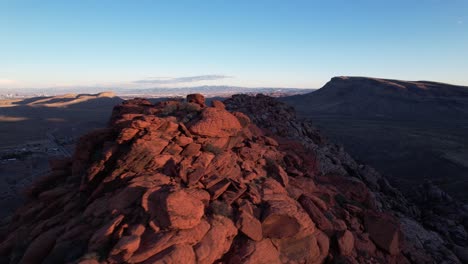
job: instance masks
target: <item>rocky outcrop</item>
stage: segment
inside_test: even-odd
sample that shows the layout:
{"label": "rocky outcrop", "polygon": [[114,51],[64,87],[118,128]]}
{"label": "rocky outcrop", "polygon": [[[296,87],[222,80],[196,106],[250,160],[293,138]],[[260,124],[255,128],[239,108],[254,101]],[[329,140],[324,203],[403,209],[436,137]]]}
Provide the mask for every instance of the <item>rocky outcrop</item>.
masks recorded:
{"label": "rocky outcrop", "polygon": [[[258,94],[257,96],[235,95],[224,102],[228,110],[241,111],[249,116],[254,123],[270,132],[266,135],[281,135],[282,139],[277,142],[291,140],[301,143],[307,151],[303,156],[312,155],[316,160],[318,175],[316,179],[333,185],[343,192],[357,200],[365,201],[364,197],[369,197],[378,212],[387,212],[384,216],[375,217],[373,223],[364,221],[364,227],[367,232],[363,235],[355,236],[355,246],[360,248],[361,254],[373,254],[376,246],[388,252],[393,251],[392,241],[397,241],[400,249],[411,263],[462,263],[466,262],[468,246],[466,233],[468,220],[467,207],[458,202],[434,185],[427,183],[417,188],[410,202],[382,176],[371,167],[357,162],[348,155],[342,147],[331,143],[315,129],[311,122],[298,120],[293,108],[270,97]],[[326,208],[313,206],[306,198],[302,197],[298,200],[322,230],[330,229],[331,222],[322,215]],[[369,218],[370,214],[366,213],[364,220]],[[346,207],[352,210],[353,207],[348,204]],[[385,244],[380,239],[385,240]],[[378,218],[382,217],[383,221]]]}
{"label": "rocky outcrop", "polygon": [[[236,96],[224,102],[214,102],[212,107],[207,107],[202,95],[191,95],[186,102],[168,101],[154,105],[144,99],[129,100],[115,107],[108,127],[91,133],[81,138],[72,159],[54,163],[51,174],[33,185],[29,190],[30,201],[16,212],[0,243],[0,261],[9,263],[263,263],[419,263],[423,260],[441,261],[441,252],[451,253],[440,240],[432,245],[440,247],[439,253],[431,253],[424,245],[417,247],[404,228],[411,224],[426,231],[413,217],[417,214],[400,194],[374,171],[353,161],[345,152],[330,144],[309,124],[296,121],[292,110],[268,97]],[[453,254],[453,263],[460,260]]]}

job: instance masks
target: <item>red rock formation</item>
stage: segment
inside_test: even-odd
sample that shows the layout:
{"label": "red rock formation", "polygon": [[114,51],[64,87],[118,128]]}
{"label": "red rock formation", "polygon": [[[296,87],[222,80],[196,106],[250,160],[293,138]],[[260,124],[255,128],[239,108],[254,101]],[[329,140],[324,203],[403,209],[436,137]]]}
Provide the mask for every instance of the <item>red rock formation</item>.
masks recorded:
{"label": "red rock formation", "polygon": [[[309,151],[304,143],[294,139],[281,137],[270,130],[257,127],[248,116],[240,112],[229,112],[219,103],[214,103],[214,107],[206,107],[202,95],[190,95],[187,102],[170,101],[154,105],[143,99],[128,100],[115,108],[108,128],[91,133],[81,139],[71,160],[53,163],[51,175],[30,188],[30,201],[17,211],[0,245],[1,260],[12,263],[285,263],[321,263],[325,262],[374,263],[407,263],[399,242],[399,226],[394,217],[376,207],[377,201],[363,182],[323,170],[314,151]],[[288,129],[286,125],[276,132],[288,137]],[[317,135],[313,137],[323,144],[323,138]]]}
{"label": "red rock formation", "polygon": [[205,99],[203,95],[199,94],[190,94],[188,95],[187,96],[187,102],[190,103],[194,103],[200,105],[201,107],[205,107]]}
{"label": "red rock formation", "polygon": [[195,120],[189,127],[190,132],[196,135],[204,136],[217,137],[228,137],[236,134],[241,129],[241,125],[236,117],[223,109],[219,108],[214,108],[210,107],[202,110],[200,120]]}

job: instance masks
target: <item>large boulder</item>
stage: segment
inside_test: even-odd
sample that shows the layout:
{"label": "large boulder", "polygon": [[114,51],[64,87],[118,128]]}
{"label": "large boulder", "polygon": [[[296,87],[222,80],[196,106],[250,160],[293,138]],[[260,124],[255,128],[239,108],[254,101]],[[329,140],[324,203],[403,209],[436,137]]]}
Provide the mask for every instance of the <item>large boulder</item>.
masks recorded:
{"label": "large boulder", "polygon": [[211,108],[205,108],[201,113],[200,119],[189,126],[189,131],[197,135],[205,136],[210,137],[226,137],[234,135],[241,130],[241,126],[237,118],[227,111],[222,109],[209,107]]}
{"label": "large boulder", "polygon": [[399,237],[400,231],[399,224],[396,219],[387,214],[382,213],[368,212],[365,216],[364,222],[366,230],[369,234],[371,239],[376,245],[392,255],[395,255],[399,253]]}
{"label": "large boulder", "polygon": [[188,103],[192,103],[200,105],[201,107],[205,107],[206,106],[205,101],[205,97],[201,94],[191,94],[187,95],[187,101]]}

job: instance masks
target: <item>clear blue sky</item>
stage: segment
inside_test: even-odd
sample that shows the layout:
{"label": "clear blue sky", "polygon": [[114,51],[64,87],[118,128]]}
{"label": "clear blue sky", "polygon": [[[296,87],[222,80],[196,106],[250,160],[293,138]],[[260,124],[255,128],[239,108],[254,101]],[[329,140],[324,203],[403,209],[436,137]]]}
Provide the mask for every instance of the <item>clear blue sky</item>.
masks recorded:
{"label": "clear blue sky", "polygon": [[0,87],[43,87],[69,85],[86,86],[187,86],[205,84],[221,84],[263,87],[295,87],[314,88],[319,87],[335,75],[354,75],[416,80],[422,79],[468,85],[468,0],[389,0],[257,1],[223,0],[209,1],[106,1],[100,0],[84,1],[14,1],[0,0]]}

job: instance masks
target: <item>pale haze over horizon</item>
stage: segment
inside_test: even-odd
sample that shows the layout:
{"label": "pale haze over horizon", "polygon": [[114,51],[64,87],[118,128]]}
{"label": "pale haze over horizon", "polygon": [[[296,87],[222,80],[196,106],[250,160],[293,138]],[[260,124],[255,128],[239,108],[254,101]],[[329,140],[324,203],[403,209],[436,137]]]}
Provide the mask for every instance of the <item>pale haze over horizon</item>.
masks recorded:
{"label": "pale haze over horizon", "polygon": [[378,1],[372,0],[288,1],[22,1],[0,0],[0,88],[39,88],[71,86],[112,88],[181,87],[205,85],[227,85],[253,87],[275,87],[318,88],[335,76],[364,76],[408,80],[425,80],[468,85],[468,1],[464,0],[406,0]]}

